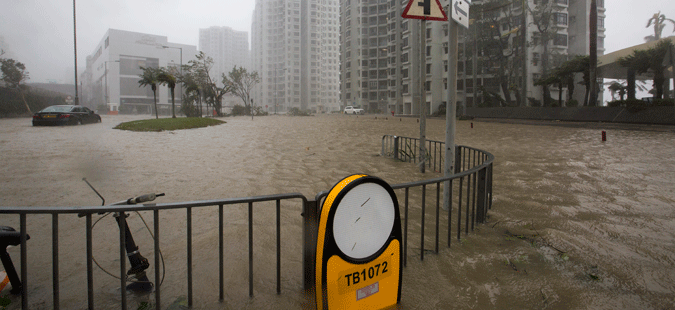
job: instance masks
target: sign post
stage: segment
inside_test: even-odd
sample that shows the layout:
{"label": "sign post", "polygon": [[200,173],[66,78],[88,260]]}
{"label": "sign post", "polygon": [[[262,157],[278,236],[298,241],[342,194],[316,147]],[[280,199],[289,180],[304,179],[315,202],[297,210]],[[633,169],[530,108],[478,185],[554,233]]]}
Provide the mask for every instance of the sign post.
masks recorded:
{"label": "sign post", "polygon": [[[446,110],[446,134],[445,147],[446,145],[445,159],[444,176],[449,177],[454,173],[455,167],[455,144],[456,122],[457,94],[457,73],[458,51],[458,24],[468,29],[469,25],[469,7],[470,3],[465,0],[452,0],[450,6],[452,20],[449,21],[448,52],[448,79]],[[443,209],[447,211],[450,209],[450,199],[451,191],[450,181],[444,182],[444,200]],[[466,93],[466,85],[464,85],[464,90]]]}
{"label": "sign post", "polygon": [[420,172],[425,173],[426,157],[426,118],[427,114],[426,95],[426,20],[447,21],[447,15],[440,4],[439,0],[410,0],[402,14],[402,18],[421,19],[420,26],[418,53],[420,58],[418,69],[419,67],[420,80],[416,88],[416,92],[417,96],[414,96],[414,100],[419,104],[420,122],[420,147],[419,152]]}
{"label": "sign post", "polygon": [[319,226],[317,239],[315,276],[317,309],[380,309],[394,306],[400,302],[401,292],[401,262],[402,237],[398,201],[392,188],[384,181],[376,177],[365,175],[353,175],[339,181],[331,190],[325,200],[320,211]]}

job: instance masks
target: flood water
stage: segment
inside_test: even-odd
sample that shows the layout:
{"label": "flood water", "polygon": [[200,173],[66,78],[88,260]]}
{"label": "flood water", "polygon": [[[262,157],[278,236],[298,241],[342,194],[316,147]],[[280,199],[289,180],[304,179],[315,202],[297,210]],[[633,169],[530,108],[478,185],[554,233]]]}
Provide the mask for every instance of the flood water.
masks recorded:
{"label": "flood water", "polygon": [[[570,127],[495,123],[459,121],[455,142],[494,153],[494,201],[487,223],[477,225],[476,230],[447,248],[447,237],[442,237],[440,254],[426,253],[423,261],[419,261],[419,224],[411,226],[408,265],[403,271],[401,309],[663,309],[675,307],[675,131],[671,129],[606,127],[577,125]],[[81,180],[85,176],[110,203],[152,191],[167,193],[155,202],[174,202],[298,192],[310,198],[349,174],[362,173],[378,176],[393,184],[437,177],[434,173],[420,174],[415,165],[379,157],[382,135],[419,136],[417,119],[376,116],[323,115],[310,117],[273,116],[224,118],[227,124],[199,129],[153,133],[128,132],[111,129],[120,122],[144,118],[140,116],[104,116],[101,124],[49,128],[31,127],[29,119],[0,119],[0,148],[3,164],[0,168],[0,206],[84,206],[101,205],[98,196]],[[276,296],[274,204],[256,204],[254,215],[254,298],[248,298],[248,253],[247,206],[228,206],[225,213],[225,302],[218,302],[218,219],[216,207],[193,209],[193,252],[195,309],[311,308],[302,294],[301,207],[299,200],[282,202],[282,294]],[[86,309],[87,303],[84,219],[71,215],[59,216],[60,299],[62,309]],[[28,295],[31,309],[52,309],[52,232],[50,216],[28,216]],[[183,209],[160,213],[161,245],[166,267],[162,291],[162,309],[187,292],[186,274],[186,215]],[[119,275],[119,234],[112,217],[104,217],[94,228],[94,257],[102,268]],[[119,308],[119,281],[94,267],[96,308]],[[132,214],[128,222],[142,253],[154,264],[153,243],[138,214]],[[427,121],[427,139],[444,141],[445,121],[433,119]],[[129,295],[130,310],[154,301],[154,295]],[[19,227],[18,216],[0,215],[0,225]],[[18,267],[21,250],[12,246],[8,251]],[[13,296],[9,309],[20,308],[20,298]],[[152,229],[152,212],[140,214]],[[608,141],[602,143],[600,130],[606,130]],[[411,213],[421,208],[412,201]],[[148,275],[154,280],[154,265]]]}

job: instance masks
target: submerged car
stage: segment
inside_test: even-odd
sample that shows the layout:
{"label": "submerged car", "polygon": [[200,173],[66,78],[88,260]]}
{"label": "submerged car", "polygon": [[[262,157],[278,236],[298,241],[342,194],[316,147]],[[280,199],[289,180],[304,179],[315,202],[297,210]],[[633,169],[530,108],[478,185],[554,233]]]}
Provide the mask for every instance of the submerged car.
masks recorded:
{"label": "submerged car", "polygon": [[94,123],[101,122],[101,117],[89,108],[77,105],[53,105],[55,106],[50,106],[34,114],[32,122],[33,126],[56,125],[78,125],[88,123]]}

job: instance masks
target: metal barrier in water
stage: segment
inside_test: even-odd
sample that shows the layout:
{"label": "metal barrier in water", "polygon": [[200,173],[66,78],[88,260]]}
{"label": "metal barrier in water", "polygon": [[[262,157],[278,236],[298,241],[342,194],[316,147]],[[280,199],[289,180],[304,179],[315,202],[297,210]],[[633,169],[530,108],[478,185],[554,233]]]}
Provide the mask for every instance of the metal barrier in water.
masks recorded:
{"label": "metal barrier in water", "polygon": [[[307,199],[303,194],[295,193],[240,198],[172,203],[79,207],[0,207],[0,214],[13,214],[19,216],[21,239],[21,255],[20,260],[22,288],[21,309],[29,309],[29,297],[25,293],[31,284],[28,278],[27,219],[29,215],[52,215],[52,300],[54,309],[60,309],[59,260],[59,215],[74,216],[79,213],[85,213],[87,294],[88,308],[95,309],[93,262],[92,215],[96,213],[117,212],[152,211],[154,218],[154,265],[160,266],[160,211],[184,209],[186,213],[187,261],[186,277],[188,306],[193,306],[192,221],[192,209],[218,205],[219,231],[219,300],[224,301],[224,223],[223,211],[225,206],[248,205],[248,272],[249,296],[253,298],[253,215],[255,204],[276,201],[276,293],[281,294],[281,269],[280,214],[282,201],[298,201],[302,204],[303,230],[303,288],[310,291],[314,285],[314,261],[320,206],[328,191],[317,194],[313,200]],[[407,183],[392,185],[403,205],[403,266],[407,265],[409,224],[416,216],[411,215],[418,203],[420,207],[420,259],[424,260],[425,248],[425,228],[428,188],[435,189],[435,236],[434,253],[439,253],[439,245],[441,225],[441,187],[450,185],[451,193],[447,215],[447,245],[451,245],[453,211],[457,215],[456,238],[461,239],[462,227],[465,235],[478,223],[484,222],[492,203],[492,169],[494,156],[488,152],[465,146],[456,146],[456,173],[447,178],[442,177]],[[415,150],[419,142],[413,138],[384,136],[382,141],[382,156],[415,163],[414,154],[402,150]],[[436,171],[442,171],[442,151],[445,144],[435,141],[428,141],[431,147],[425,163]],[[124,288],[126,271],[125,230],[120,228],[120,285]],[[156,309],[161,307],[161,288],[156,284],[154,293]],[[121,309],[127,309],[126,289],[121,289]],[[155,283],[161,283],[159,268],[155,268]],[[421,197],[417,198],[411,191],[421,191]],[[33,234],[34,239],[40,238]]]}

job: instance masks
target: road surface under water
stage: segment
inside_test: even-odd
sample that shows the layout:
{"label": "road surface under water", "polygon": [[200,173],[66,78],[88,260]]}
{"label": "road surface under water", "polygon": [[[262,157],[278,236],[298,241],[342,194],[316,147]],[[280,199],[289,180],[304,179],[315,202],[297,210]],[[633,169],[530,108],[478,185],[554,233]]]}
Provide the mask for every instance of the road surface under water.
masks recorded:
{"label": "road surface under water", "polygon": [[[447,237],[442,237],[439,254],[427,253],[423,262],[419,260],[419,224],[411,224],[408,265],[403,271],[401,309],[658,309],[675,308],[675,149],[673,128],[661,130],[625,130],[618,126],[607,127],[608,141],[602,142],[600,128],[545,126],[480,122],[459,121],[456,142],[494,153],[494,203],[487,223],[478,225],[475,230],[447,249]],[[269,116],[224,118],[227,124],[199,129],[153,133],[138,133],[111,129],[120,122],[145,118],[141,116],[103,116],[103,123],[70,127],[31,127],[28,119],[0,119],[0,148],[3,164],[0,168],[0,206],[88,206],[101,204],[95,193],[81,180],[85,176],[110,203],[149,192],[166,192],[157,202],[173,202],[299,192],[310,198],[349,174],[364,173],[378,176],[393,184],[436,177],[435,173],[420,174],[415,165],[378,157],[382,135],[419,136],[417,119],[376,116],[323,115],[310,117]],[[229,308],[312,308],[301,292],[302,276],[301,202],[282,202],[282,295],[276,295],[274,205],[256,204],[254,215],[254,298],[248,298],[248,245],[247,206],[229,206],[225,213],[225,301],[218,302],[217,207],[193,209],[194,289],[196,309]],[[87,308],[84,219],[64,214],[59,217],[60,301],[63,309]],[[29,296],[30,309],[52,309],[52,240],[51,216],[28,216]],[[186,211],[178,210],[160,213],[161,243],[166,269],[162,290],[162,309],[187,292],[186,274]],[[94,227],[94,253],[97,263],[115,275],[119,274],[118,230],[112,217],[105,217]],[[120,308],[119,281],[95,268],[95,308]],[[132,214],[128,222],[142,252],[153,264],[152,241],[138,214]],[[444,141],[445,121],[432,119],[427,122],[427,139]],[[154,295],[129,295],[130,310],[154,301]],[[18,216],[0,215],[0,225],[19,227]],[[421,209],[412,192],[411,215]],[[20,298],[13,296],[9,309],[20,308]],[[18,266],[19,247],[8,249]],[[142,213],[151,228],[152,213]],[[149,268],[149,277],[154,280],[154,266]],[[431,236],[424,243],[434,244]],[[434,226],[426,226],[430,235]]]}

